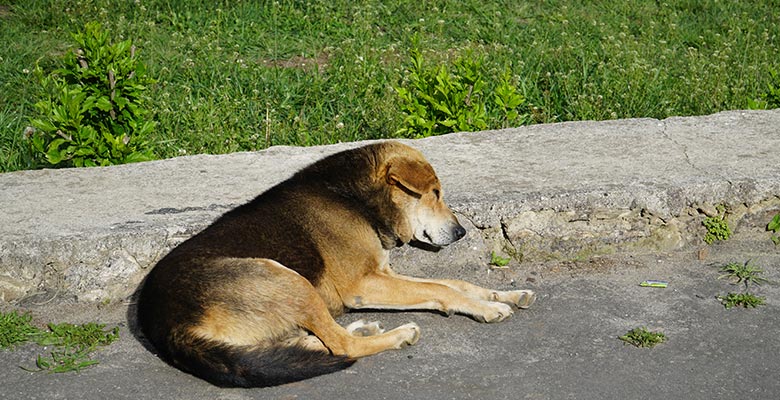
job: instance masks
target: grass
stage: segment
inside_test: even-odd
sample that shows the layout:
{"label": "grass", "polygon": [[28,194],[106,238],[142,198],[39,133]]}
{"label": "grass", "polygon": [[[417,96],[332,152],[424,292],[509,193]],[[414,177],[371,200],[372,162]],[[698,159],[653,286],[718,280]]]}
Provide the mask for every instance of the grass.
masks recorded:
{"label": "grass", "polygon": [[665,334],[661,332],[656,332],[648,331],[645,327],[635,328],[629,331],[624,335],[619,337],[620,340],[637,347],[653,347],[657,344],[664,342],[666,338]]}
{"label": "grass", "polygon": [[733,262],[721,267],[721,271],[723,274],[718,278],[721,279],[726,278],[732,280],[736,284],[742,284],[745,286],[745,290],[749,290],[749,285],[760,285],[769,281],[768,280],[760,276],[764,271],[753,265],[749,261],[742,264]]}
{"label": "grass", "polygon": [[[422,42],[421,53],[432,65],[449,65],[463,57],[480,58],[485,82],[484,93],[493,93],[507,75],[525,102],[516,123],[527,123],[704,114],[747,107],[749,102],[761,98],[772,81],[771,71],[780,71],[778,52],[780,17],[773,2],[673,1],[606,2],[420,1],[401,0],[352,2],[344,0],[276,1],[135,0],[0,0],[0,72],[0,172],[30,168],[29,148],[22,137],[40,93],[32,73],[37,64],[47,71],[56,67],[70,44],[69,35],[90,21],[101,22],[117,40],[132,39],[157,84],[151,89],[152,115],[159,123],[152,137],[156,157],[262,149],[272,145],[310,145],[396,136],[405,118],[396,89],[407,82],[410,65],[409,49]],[[506,121],[488,118],[487,128],[503,127]]]}
{"label": "grass", "polygon": [[8,313],[0,313],[0,349],[10,348],[33,339],[40,333],[40,330],[31,324],[32,316],[29,314],[20,314],[13,311]]}
{"label": "grass", "polygon": [[730,293],[725,296],[718,296],[717,298],[724,306],[727,309],[735,307],[754,308],[765,303],[765,298],[754,295],[750,293]]}
{"label": "grass", "polygon": [[41,329],[31,324],[32,316],[28,314],[20,314],[15,311],[6,313],[0,313],[0,349],[12,348],[20,344],[31,341],[43,346],[53,347],[48,356],[38,356],[36,360],[36,368],[30,371],[46,371],[57,373],[78,371],[99,363],[90,357],[100,347],[109,345],[119,338],[119,328],[114,328],[106,331],[104,325],[93,323],[75,325],[66,323],[58,324],[49,323],[46,329]]}
{"label": "grass", "polygon": [[759,286],[770,281],[760,276],[764,271],[747,261],[743,264],[733,262],[721,267],[722,275],[717,278],[721,279],[725,278],[731,280],[733,284],[739,285],[740,284],[744,285],[743,293],[734,293],[730,292],[725,296],[717,296],[717,299],[728,309],[735,307],[754,308],[765,303],[765,298],[749,293],[750,285]]}

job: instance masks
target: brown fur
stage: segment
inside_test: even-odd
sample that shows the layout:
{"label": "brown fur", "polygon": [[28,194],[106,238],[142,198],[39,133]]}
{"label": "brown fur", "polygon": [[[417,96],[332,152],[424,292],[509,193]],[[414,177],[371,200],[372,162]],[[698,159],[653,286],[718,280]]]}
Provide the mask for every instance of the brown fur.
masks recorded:
{"label": "brown fur", "polygon": [[388,249],[415,240],[440,248],[460,239],[466,232],[443,201],[442,189],[433,169],[418,150],[396,142],[382,142],[332,155],[308,167],[244,205],[229,212],[172,251],[156,265],[148,277],[139,297],[139,323],[145,335],[164,358],[178,367],[221,386],[268,386],[298,380],[345,368],[358,358],[416,343],[420,328],[411,323],[384,333],[377,323],[358,322],[343,328],[332,319],[347,309],[423,309],[462,313],[484,322],[499,322],[512,314],[511,304],[525,309],[535,298],[532,291],[493,291],[455,280],[430,280],[400,276],[389,268]]}

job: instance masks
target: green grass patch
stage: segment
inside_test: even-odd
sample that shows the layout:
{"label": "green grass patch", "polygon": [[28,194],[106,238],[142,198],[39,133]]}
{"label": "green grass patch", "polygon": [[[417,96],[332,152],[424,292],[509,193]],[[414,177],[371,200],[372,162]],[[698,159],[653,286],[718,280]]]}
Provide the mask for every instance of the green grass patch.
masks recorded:
{"label": "green grass patch", "polygon": [[19,314],[15,311],[7,313],[0,313],[0,349],[10,348],[16,345],[35,339],[40,333],[39,329],[31,324],[32,316],[29,314]]}
{"label": "green grass patch", "polygon": [[[273,2],[182,0],[0,0],[0,91],[0,172],[34,167],[24,133],[40,99],[40,84],[33,73],[38,66],[45,75],[63,66],[63,56],[73,49],[71,36],[92,22],[101,24],[117,42],[132,41],[149,77],[157,82],[149,86],[147,119],[157,124],[146,138],[156,157],[263,149],[272,145],[314,145],[355,140],[436,134],[452,130],[493,128],[559,121],[699,115],[730,109],[773,107],[777,99],[778,44],[780,17],[773,2],[676,1],[664,3],[648,0],[627,3],[562,1],[558,2],[409,1],[283,0]],[[401,89],[411,90],[415,87],[413,49],[422,59],[423,86],[434,91],[433,102],[417,93],[405,98]],[[411,126],[409,117],[422,113],[442,113]]]}
{"label": "green grass patch", "polygon": [[627,332],[625,335],[619,336],[619,339],[629,344],[639,347],[653,347],[658,344],[664,342],[666,339],[665,333],[649,331],[644,327],[639,328],[635,328]]}
{"label": "green grass patch", "polygon": [[15,311],[0,314],[0,348],[10,348],[26,342],[34,342],[40,345],[53,348],[47,356],[37,356],[35,369],[26,369],[33,371],[46,371],[57,373],[79,371],[90,366],[98,364],[97,360],[91,358],[93,353],[99,348],[110,344],[119,338],[119,328],[105,329],[105,325],[93,323],[75,325],[66,323],[58,324],[48,324],[46,329],[41,329],[31,324],[32,318],[31,314],[20,314]]}

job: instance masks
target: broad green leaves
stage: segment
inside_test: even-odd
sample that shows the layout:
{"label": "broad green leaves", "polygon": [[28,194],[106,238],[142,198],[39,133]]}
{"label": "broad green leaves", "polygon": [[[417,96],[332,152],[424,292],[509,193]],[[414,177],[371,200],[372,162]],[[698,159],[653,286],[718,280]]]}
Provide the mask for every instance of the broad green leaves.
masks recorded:
{"label": "broad green leaves", "polygon": [[45,76],[40,68],[36,69],[45,97],[34,105],[40,116],[30,121],[35,130],[30,139],[30,145],[38,162],[45,165],[68,167],[101,166],[148,160],[154,157],[146,138],[157,125],[154,121],[147,119],[148,101],[145,91],[155,81],[145,75],[145,67],[135,54],[135,48],[129,40],[112,44],[107,32],[97,23],[88,23],[82,31],[72,35],[76,47],[64,56],[62,68],[57,69]]}

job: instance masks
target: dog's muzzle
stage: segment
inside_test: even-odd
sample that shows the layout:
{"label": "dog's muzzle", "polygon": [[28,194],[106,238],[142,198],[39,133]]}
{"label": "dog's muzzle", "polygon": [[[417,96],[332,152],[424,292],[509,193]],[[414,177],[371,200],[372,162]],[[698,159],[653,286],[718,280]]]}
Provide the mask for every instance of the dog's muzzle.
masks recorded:
{"label": "dog's muzzle", "polygon": [[429,230],[423,230],[421,237],[416,237],[417,240],[439,247],[444,247],[457,241],[464,237],[466,234],[465,228],[456,221],[453,225],[441,227],[439,229]]}

